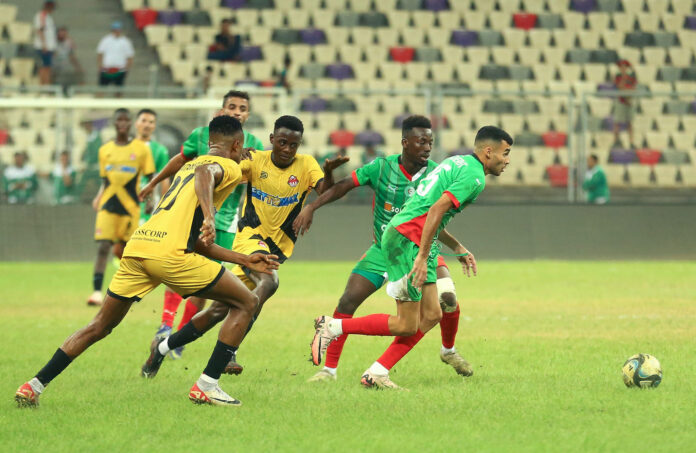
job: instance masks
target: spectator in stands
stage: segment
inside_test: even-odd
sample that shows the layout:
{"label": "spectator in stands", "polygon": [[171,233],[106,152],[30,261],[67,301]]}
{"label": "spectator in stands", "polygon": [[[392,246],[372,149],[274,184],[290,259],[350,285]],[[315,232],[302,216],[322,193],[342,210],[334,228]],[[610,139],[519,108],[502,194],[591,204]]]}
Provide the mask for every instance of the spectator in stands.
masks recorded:
{"label": "spectator in stands", "polygon": [[610,195],[607,179],[604,170],[599,166],[597,155],[593,154],[587,158],[587,169],[582,186],[587,195],[587,202],[594,204],[605,204],[609,201]]}
{"label": "spectator in stands", "polygon": [[284,87],[290,94],[291,88],[289,83],[288,76],[289,71],[292,61],[289,55],[290,54],[286,54],[283,64],[283,68],[280,72],[276,84],[277,87]]}
{"label": "spectator in stands", "polygon": [[98,57],[98,65],[100,74],[99,81],[99,85],[105,86],[111,84],[118,86],[123,86],[127,74],[132,65],[134,54],[134,49],[130,39],[122,34],[122,26],[121,22],[116,21],[111,24],[111,32],[102,38],[98,45],[97,51]]}
{"label": "spectator in stands", "polygon": [[365,165],[373,161],[379,157],[384,157],[384,153],[380,151],[376,150],[376,148],[372,145],[367,145],[364,152],[361,157],[362,165]]}
{"label": "spectator in stands", "polygon": [[238,61],[241,48],[241,39],[240,35],[233,35],[230,30],[231,20],[229,19],[223,19],[221,23],[221,29],[220,33],[216,35],[214,44],[209,48],[208,59],[212,60],[231,61]]}
{"label": "spectator in stands", "polygon": [[103,145],[101,137],[100,130],[94,127],[93,119],[89,118],[83,118],[81,124],[87,135],[87,143],[81,158],[82,162],[85,164],[85,168],[81,175],[79,186],[77,193],[84,194],[90,201],[98,189],[101,183],[101,179],[99,175],[98,155],[99,149]]}
{"label": "spectator in stands", "polygon": [[54,73],[54,83],[61,85],[67,94],[68,87],[78,82],[79,78],[84,72],[75,54],[75,44],[68,34],[67,27],[59,27],[57,34],[57,43],[55,52],[53,69]]}
{"label": "spectator in stands", "polygon": [[38,187],[38,182],[36,172],[33,166],[27,163],[28,157],[25,152],[16,152],[14,155],[14,164],[7,167],[4,172],[3,177],[3,183],[9,204],[21,204],[32,203],[34,200],[34,196]]}
{"label": "spectator in stands", "polygon": [[208,93],[207,92],[210,87],[214,71],[212,66],[208,65],[200,76],[198,81],[198,85],[203,93]]}
{"label": "spectator in stands", "polygon": [[[629,135],[630,148],[635,148],[633,138],[632,121],[634,113],[632,106],[632,97],[618,97],[614,104],[613,118],[614,122],[614,138],[615,144],[619,144],[619,128],[621,123],[625,124]],[[626,60],[620,60],[617,64],[620,72],[615,76],[614,82],[617,90],[624,91],[631,91],[635,90],[637,84],[637,80],[631,64]]]}
{"label": "spectator in stands", "polygon": [[67,150],[60,153],[60,154],[52,173],[52,177],[54,186],[54,190],[55,200],[57,204],[67,204],[75,201],[76,183],[76,173],[70,162],[70,154]]}
{"label": "spectator in stands", "polygon": [[41,61],[40,67],[38,71],[40,85],[47,85],[51,83],[51,71],[53,55],[56,48],[56,29],[52,14],[56,6],[56,2],[48,0],[44,2],[43,8],[35,15],[33,24],[35,32],[34,42],[34,46]]}

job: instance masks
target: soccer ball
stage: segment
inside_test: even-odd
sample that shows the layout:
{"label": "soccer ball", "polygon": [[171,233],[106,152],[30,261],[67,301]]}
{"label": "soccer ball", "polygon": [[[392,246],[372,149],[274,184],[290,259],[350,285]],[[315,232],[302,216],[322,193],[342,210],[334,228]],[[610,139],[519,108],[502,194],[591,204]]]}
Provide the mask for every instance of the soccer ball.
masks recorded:
{"label": "soccer ball", "polygon": [[654,388],[658,386],[662,379],[662,371],[661,366],[657,358],[648,354],[636,354],[628,359],[624,364],[622,370],[624,383],[627,387]]}

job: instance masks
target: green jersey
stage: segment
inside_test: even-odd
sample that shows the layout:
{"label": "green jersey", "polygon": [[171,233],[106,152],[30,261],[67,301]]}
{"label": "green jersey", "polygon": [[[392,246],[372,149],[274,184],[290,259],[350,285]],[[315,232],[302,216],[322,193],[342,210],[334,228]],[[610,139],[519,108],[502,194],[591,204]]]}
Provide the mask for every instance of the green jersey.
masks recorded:
{"label": "green jersey", "polygon": [[[155,171],[158,173],[165,167],[169,160],[169,152],[165,146],[160,143],[153,140],[148,141],[150,142],[144,142],[149,146],[153,159],[155,167]],[[141,179],[141,188],[149,181],[143,176]]]}
{"label": "green jersey", "polygon": [[599,165],[595,165],[594,167],[586,172],[585,178],[582,187],[587,193],[588,202],[593,203],[605,203],[609,201],[610,194],[606,176],[604,170]]}
{"label": "green jersey", "polygon": [[402,210],[405,203],[413,194],[419,182],[437,166],[435,162],[430,160],[423,168],[414,175],[408,174],[400,162],[400,155],[391,155],[387,157],[379,157],[367,164],[353,171],[352,176],[355,186],[364,185],[370,186],[374,191],[375,195],[373,203],[373,239],[376,246],[381,246],[381,237],[391,219]]}
{"label": "green jersey", "polygon": [[[244,186],[240,184],[228,197],[224,202],[222,206],[215,216],[216,229],[231,232],[236,232],[236,223],[235,221],[241,197],[244,192]],[[209,148],[209,134],[208,127],[200,127],[193,130],[182,146],[181,152],[184,157],[189,160],[193,159],[201,155],[207,155]],[[244,148],[252,148],[258,150],[264,150],[262,142],[252,134],[244,130]]]}
{"label": "green jersey", "polygon": [[432,171],[419,184],[414,195],[407,202],[401,211],[392,218],[390,225],[407,238],[419,246],[428,211],[444,194],[450,198],[454,206],[445,213],[433,237],[437,237],[454,215],[462,211],[465,207],[474,202],[485,187],[485,175],[482,162],[474,155],[454,156],[446,159]]}

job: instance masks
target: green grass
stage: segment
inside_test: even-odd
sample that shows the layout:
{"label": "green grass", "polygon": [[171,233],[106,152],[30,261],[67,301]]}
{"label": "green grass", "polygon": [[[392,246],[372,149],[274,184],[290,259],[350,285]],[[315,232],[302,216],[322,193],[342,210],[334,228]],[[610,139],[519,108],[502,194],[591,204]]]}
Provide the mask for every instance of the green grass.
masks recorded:
{"label": "green grass", "polygon": [[[89,292],[91,266],[86,263],[0,263],[0,339],[0,395],[0,451],[259,451],[264,450],[309,451],[690,451],[696,443],[694,339],[696,335],[696,262],[480,262],[480,277],[468,280],[457,272],[455,278],[463,313],[456,347],[475,365],[475,376],[464,380],[438,360],[439,328],[435,328],[392,372],[392,378],[411,392],[374,392],[360,388],[359,376],[381,353],[391,339],[353,336],[347,342],[336,383],[312,386],[304,381],[317,370],[307,362],[314,315],[332,313],[353,263],[287,263],[281,271],[281,286],[241,349],[239,360],[247,368],[240,377],[223,376],[222,387],[245,404],[237,409],[193,406],[185,396],[204,367],[215,340],[213,332],[187,348],[181,361],[166,361],[156,380],[144,381],[137,374],[148,353],[148,344],[160,321],[162,293],[160,288],[135,307],[113,334],[86,352],[47,388],[38,410],[15,410],[12,395],[18,386],[37,372],[69,334],[89,321],[95,312],[83,303]],[[656,390],[625,389],[619,371],[626,357],[639,352],[653,353],[663,364],[664,380]],[[394,312],[393,304],[381,290],[365,305],[360,313]]]}

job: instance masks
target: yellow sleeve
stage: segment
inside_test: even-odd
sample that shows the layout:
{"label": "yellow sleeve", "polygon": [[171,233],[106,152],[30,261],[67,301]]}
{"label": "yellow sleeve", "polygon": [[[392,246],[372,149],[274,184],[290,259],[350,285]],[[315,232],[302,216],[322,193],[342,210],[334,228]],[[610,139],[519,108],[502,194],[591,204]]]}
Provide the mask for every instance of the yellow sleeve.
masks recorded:
{"label": "yellow sleeve", "polygon": [[141,154],[142,158],[141,165],[142,175],[150,175],[155,173],[155,166],[153,157],[151,152],[147,145],[143,143],[141,148]]}
{"label": "yellow sleeve", "polygon": [[306,155],[306,162],[305,166],[310,182],[310,188],[315,188],[320,180],[324,179],[324,174],[321,168],[316,160],[313,156]]}
{"label": "yellow sleeve", "polygon": [[99,168],[99,174],[102,178],[106,177],[106,169],[105,154],[105,150],[106,144],[100,147],[98,152]]}
{"label": "yellow sleeve", "polygon": [[245,159],[247,160],[242,160],[238,166],[241,172],[243,179],[247,181],[247,182],[251,182],[251,178],[253,166],[254,161],[253,160]]}
{"label": "yellow sleeve", "polygon": [[230,185],[236,185],[240,183],[242,179],[242,172],[239,165],[235,162],[229,159],[215,160],[222,168],[224,173],[221,181],[219,182],[217,187],[221,189]]}

